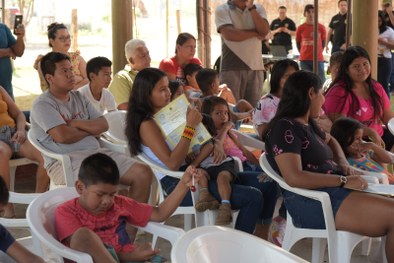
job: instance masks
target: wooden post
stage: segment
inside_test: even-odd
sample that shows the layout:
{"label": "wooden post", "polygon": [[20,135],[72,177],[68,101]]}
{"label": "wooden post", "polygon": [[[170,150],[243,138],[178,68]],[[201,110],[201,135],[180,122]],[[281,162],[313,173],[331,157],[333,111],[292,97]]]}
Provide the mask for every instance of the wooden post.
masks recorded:
{"label": "wooden post", "polygon": [[170,1],[166,0],[166,57],[169,57],[169,42],[168,44],[169,40],[169,2]]}
{"label": "wooden post", "polygon": [[78,50],[78,18],[77,9],[72,9],[72,15],[71,30],[73,38],[72,41],[71,50],[76,51]]}
{"label": "wooden post", "polygon": [[128,63],[125,57],[124,50],[125,43],[132,38],[132,0],[112,0],[112,36],[113,70],[114,74],[125,67],[123,66]]}
{"label": "wooden post", "polygon": [[177,28],[178,36],[181,32],[181,27],[180,18],[180,14],[181,14],[179,9],[176,10],[176,16]]}
{"label": "wooden post", "polygon": [[[351,13],[352,5],[352,0],[347,0],[348,5],[348,9],[346,21],[346,36],[345,43],[346,49],[350,46],[351,42],[350,35],[351,37],[350,31],[351,33],[352,21],[352,11]],[[328,41],[327,39],[326,41]]]}
{"label": "wooden post", "polygon": [[371,64],[372,78],[377,79],[377,52],[378,48],[377,37],[379,35],[378,28],[378,1],[353,0],[352,7],[352,45],[358,45],[363,47],[368,53],[371,60]]}
{"label": "wooden post", "polygon": [[321,45],[321,43],[318,43],[318,0],[314,0],[314,16],[313,35],[313,71],[317,76],[318,74],[318,62],[319,64],[318,57],[318,45]]}
{"label": "wooden post", "polygon": [[1,0],[1,18],[2,18],[1,22],[4,23],[5,23],[5,0]]}

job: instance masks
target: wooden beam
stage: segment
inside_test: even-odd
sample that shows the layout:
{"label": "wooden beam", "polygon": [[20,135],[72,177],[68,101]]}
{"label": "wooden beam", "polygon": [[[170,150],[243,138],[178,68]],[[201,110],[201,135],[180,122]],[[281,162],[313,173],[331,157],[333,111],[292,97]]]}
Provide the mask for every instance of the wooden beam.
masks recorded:
{"label": "wooden beam", "polygon": [[124,68],[124,65],[128,63],[125,57],[124,50],[125,43],[133,37],[132,32],[132,0],[112,0],[112,49],[113,56],[112,60],[113,64],[113,72],[115,73]]}
{"label": "wooden beam", "polygon": [[352,7],[352,45],[358,45],[363,47],[368,53],[371,60],[371,64],[372,78],[377,79],[377,52],[378,48],[377,37],[379,35],[378,26],[378,0],[371,0],[367,1],[363,0],[353,0]]}

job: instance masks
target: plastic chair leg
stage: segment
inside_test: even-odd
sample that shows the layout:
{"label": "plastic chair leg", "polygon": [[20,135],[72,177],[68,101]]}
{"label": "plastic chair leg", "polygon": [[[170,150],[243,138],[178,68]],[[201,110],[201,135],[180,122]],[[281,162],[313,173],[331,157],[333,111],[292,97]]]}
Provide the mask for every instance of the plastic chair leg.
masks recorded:
{"label": "plastic chair leg", "polygon": [[311,262],[314,263],[322,263],[324,258],[326,245],[327,245],[327,239],[325,238],[312,238],[312,253]]}
{"label": "plastic chair leg", "polygon": [[191,229],[192,229],[192,221],[193,215],[191,214],[184,214],[184,231],[186,232]]}
{"label": "plastic chair leg", "polygon": [[368,239],[362,241],[361,254],[361,255],[366,256],[368,256],[370,253],[372,241],[372,238],[368,238]]}

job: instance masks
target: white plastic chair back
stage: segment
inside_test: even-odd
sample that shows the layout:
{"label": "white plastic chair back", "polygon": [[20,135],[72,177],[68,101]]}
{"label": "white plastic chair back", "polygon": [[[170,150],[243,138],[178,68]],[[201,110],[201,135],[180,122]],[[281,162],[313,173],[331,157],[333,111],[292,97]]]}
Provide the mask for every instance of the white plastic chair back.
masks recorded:
{"label": "white plastic chair back", "polygon": [[[321,203],[325,221],[326,229],[313,229],[301,228],[294,226],[291,215],[287,212],[286,229],[284,239],[282,246],[285,250],[289,251],[296,242],[304,238],[313,238],[312,249],[312,262],[322,262],[324,255],[325,245],[328,244],[328,253],[330,262],[343,263],[349,263],[351,258],[352,252],[356,245],[362,241],[368,239],[368,237],[345,231],[336,230],[331,203],[329,196],[327,193],[319,191],[303,189],[289,186],[281,176],[275,171],[272,168],[268,162],[266,153],[263,153],[259,159],[260,165],[267,175],[278,183],[282,188],[292,192],[315,200]],[[382,250],[384,260],[385,258],[385,253],[384,249]],[[383,238],[383,243],[385,242],[385,238]],[[382,249],[385,246],[382,243]]]}
{"label": "white plastic chair back", "polygon": [[286,262],[308,262],[266,241],[252,235],[236,230],[228,228],[216,226],[204,226],[189,231],[182,236],[175,244],[171,252],[171,259],[173,263],[210,263],[223,262],[230,263],[251,262],[255,263]]}
{"label": "white plastic chair back", "polygon": [[[93,262],[91,256],[85,253],[74,250],[65,246],[56,239],[55,226],[55,209],[61,204],[69,200],[78,196],[78,195],[74,187],[63,187],[42,194],[30,204],[27,210],[27,217],[32,233],[34,245],[41,254],[46,260],[50,259],[56,262],[63,262],[63,257],[80,263],[86,263]],[[138,229],[157,235],[169,241],[173,246],[178,238],[184,234],[184,230],[174,227],[160,224],[160,223],[149,222],[145,227],[138,227]]]}
{"label": "white plastic chair back", "polygon": [[113,111],[105,113],[104,116],[106,119],[108,123],[109,128],[104,134],[122,143],[127,143],[127,139],[125,134],[126,120],[127,111],[121,110]]}
{"label": "white plastic chair back", "polygon": [[71,165],[71,161],[68,155],[66,154],[61,154],[55,153],[44,147],[40,142],[33,138],[30,129],[27,134],[28,138],[28,139],[33,146],[39,151],[40,151],[43,156],[49,157],[58,161],[62,164],[62,168],[64,177],[66,184],[67,185],[55,185],[51,179],[50,185],[50,189],[53,189],[59,187],[67,186],[71,187],[74,186],[74,179],[73,181],[74,176],[66,176],[69,175],[73,175],[72,167]]}
{"label": "white plastic chair back", "polygon": [[238,137],[242,145],[243,145],[250,150],[252,150],[256,149],[264,151],[265,149],[265,143],[262,141],[258,139],[252,137],[238,130],[233,129],[232,132],[234,132]]}

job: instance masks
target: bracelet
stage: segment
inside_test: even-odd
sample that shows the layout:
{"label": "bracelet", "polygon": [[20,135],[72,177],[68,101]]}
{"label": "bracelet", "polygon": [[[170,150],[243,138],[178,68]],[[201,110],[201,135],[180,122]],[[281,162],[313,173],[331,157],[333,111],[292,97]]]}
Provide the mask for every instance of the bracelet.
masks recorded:
{"label": "bracelet", "polygon": [[182,137],[187,139],[191,141],[195,133],[195,128],[193,128],[189,126],[185,126],[185,128],[183,132]]}

